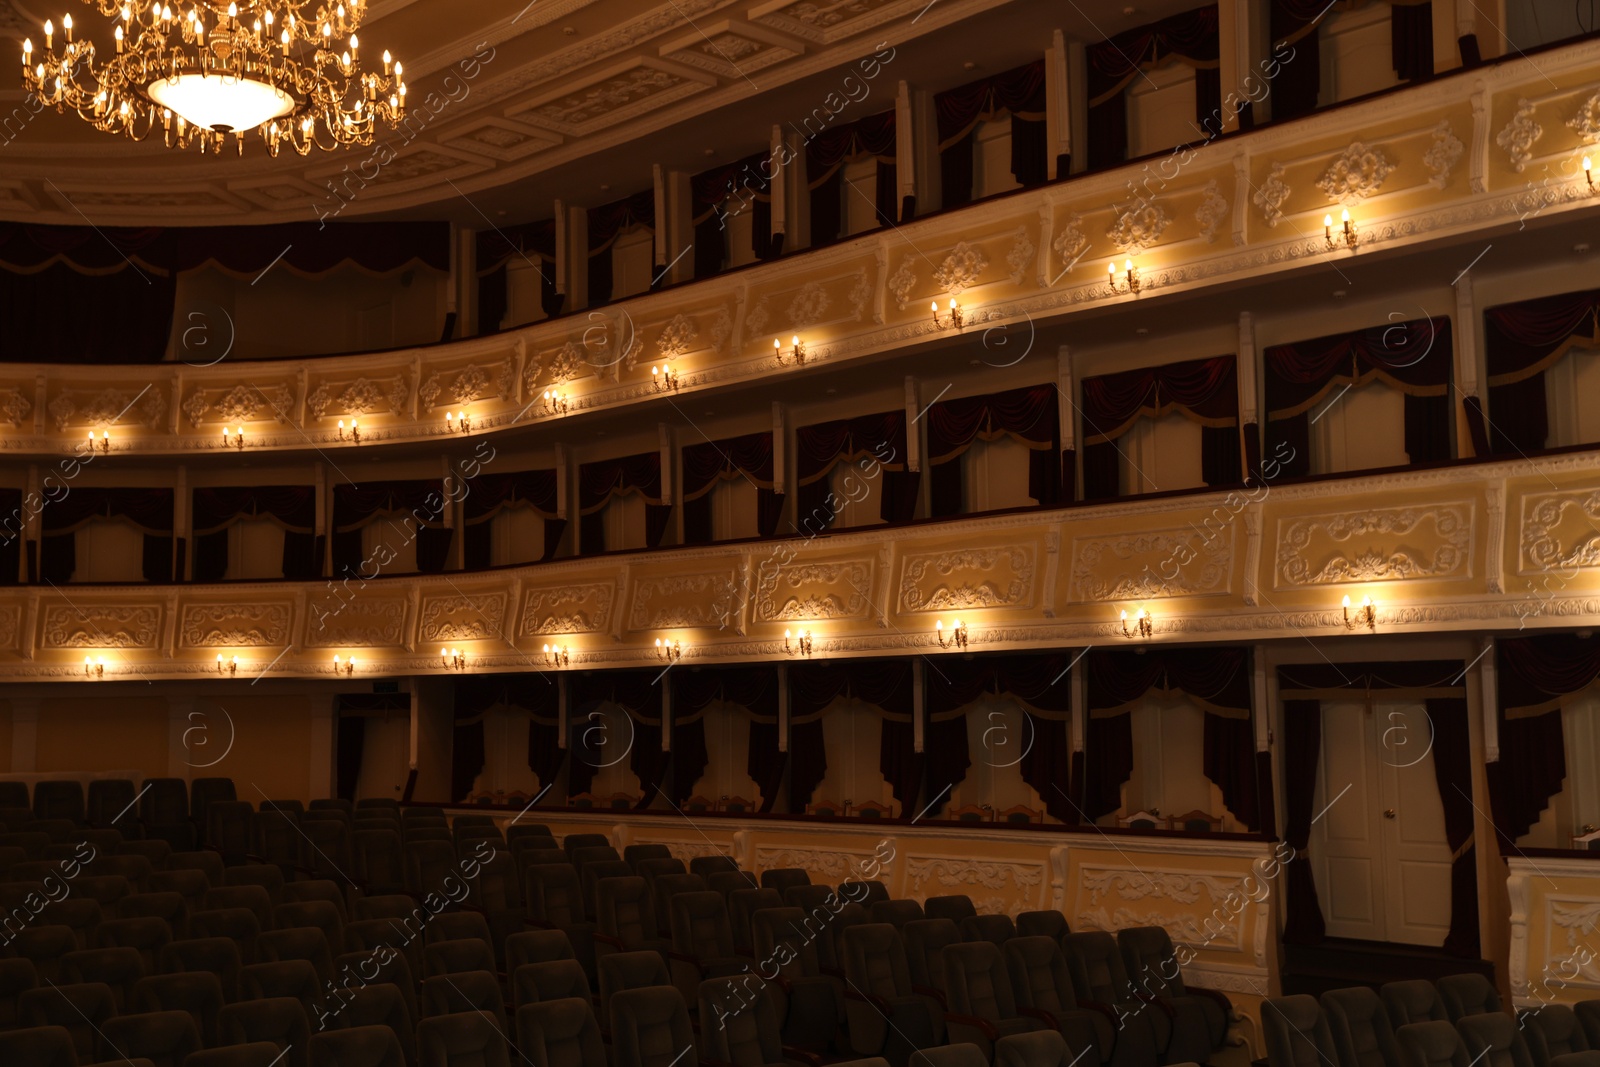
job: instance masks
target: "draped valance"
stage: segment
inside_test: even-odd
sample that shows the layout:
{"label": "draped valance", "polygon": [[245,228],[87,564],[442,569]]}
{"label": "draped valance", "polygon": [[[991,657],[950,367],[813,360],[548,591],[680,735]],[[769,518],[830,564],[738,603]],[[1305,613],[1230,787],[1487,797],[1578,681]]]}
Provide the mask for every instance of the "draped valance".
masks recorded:
{"label": "draped valance", "polygon": [[1181,691],[1206,711],[1227,717],[1249,718],[1252,688],[1249,649],[1237,647],[1217,647],[1203,649],[1137,652],[1092,651],[1088,655],[1088,707],[1091,718],[1126,715],[1148,691]]}
{"label": "draped valance", "polygon": [[616,238],[625,233],[640,228],[654,230],[656,224],[655,213],[655,190],[651,188],[587,211],[588,243],[588,254],[591,258],[608,251]]}
{"label": "draped valance", "polygon": [[1560,708],[1565,700],[1593,685],[1600,676],[1600,636],[1582,637],[1570,634],[1550,634],[1531,637],[1499,639],[1496,643],[1499,664],[1498,681],[1500,707],[1508,719],[1540,715]]}
{"label": "draped valance", "polygon": [[813,248],[828,244],[840,239],[845,216],[843,204],[846,193],[841,169],[845,163],[870,158],[876,160],[873,204],[879,226],[891,225],[897,220],[896,110],[892,109],[845,124],[826,127],[806,141],[806,170],[808,178],[811,241]]}
{"label": "draped valance", "polygon": [[1497,640],[1500,759],[1488,765],[1494,821],[1497,831],[1512,844],[1537,824],[1552,798],[1561,792],[1567,773],[1562,703],[1591,688],[1600,676],[1600,636],[1581,637],[1570,634],[1553,634]]}
{"label": "draped valance", "polygon": [[1044,61],[1042,59],[936,94],[934,100],[941,152],[963,138],[981,122],[990,121],[1008,114],[1015,118],[1034,121],[1044,120],[1046,111],[1046,81]]}
{"label": "draped valance", "polygon": [[962,511],[964,480],[960,458],[975,442],[1009,437],[1029,448],[1029,495],[1042,506],[1055,506],[1060,500],[1061,471],[1058,391],[1053,384],[1043,384],[1003,392],[934,403],[927,411],[928,450],[931,467],[931,514],[935,517],[957,514]]}
{"label": "draped valance", "polygon": [[532,261],[554,263],[556,243],[556,224],[554,218],[521,224],[501,226],[478,232],[476,239],[476,272],[481,277],[503,266],[509,261],[524,258]]}
{"label": "draped valance", "polygon": [[660,505],[662,501],[660,452],[648,452],[630,456],[581,464],[579,468],[578,486],[580,515],[588,515],[603,509],[613,498],[633,493],[639,493],[648,504]]}
{"label": "draped valance", "polygon": [[1201,425],[1201,475],[1208,486],[1236,485],[1242,478],[1238,424],[1238,397],[1236,359],[1232,354],[1084,378],[1082,385],[1082,413],[1084,428],[1084,487],[1086,500],[1118,496],[1123,453],[1114,441],[1131,430],[1141,417],[1157,419],[1173,412]]}
{"label": "draped valance", "polygon": [[1484,311],[1487,376],[1492,422],[1488,427],[1492,451],[1498,453],[1539,451],[1547,446],[1549,417],[1543,373],[1574,349],[1600,349],[1600,290],[1590,289],[1492,307]]}
{"label": "draped valance", "polygon": [[819,481],[828,475],[838,463],[873,457],[888,471],[904,470],[907,438],[904,410],[894,410],[800,427],[796,433],[796,465],[798,483],[803,486]]}
{"label": "draped valance", "polygon": [[1202,127],[1214,130],[1220,122],[1219,20],[1217,6],[1211,5],[1171,16],[1118,34],[1085,49],[1088,85],[1090,167],[1098,168],[1117,164],[1127,159],[1128,143],[1125,89],[1142,71],[1173,62],[1182,62],[1196,69],[1196,122]]}
{"label": "draped valance", "polygon": [[1394,692],[1409,698],[1428,697],[1457,697],[1466,695],[1462,662],[1454,660],[1430,660],[1426,661],[1391,661],[1293,664],[1280,666],[1278,670],[1279,696],[1286,700],[1338,700],[1371,699],[1373,693]]}
{"label": "draped valance", "polygon": [[402,516],[412,519],[424,528],[441,529],[448,526],[447,500],[441,480],[398,480],[335,485],[333,492],[335,533],[347,533],[358,530],[379,519]]}
{"label": "draped valance", "polygon": [[74,485],[69,493],[57,499],[47,500],[42,510],[42,528],[47,535],[60,535],[74,532],[90,522],[103,518],[116,518],[124,520],[148,536],[170,537],[173,532],[174,494],[171,488],[115,488],[78,486]]}
{"label": "draped valance", "polygon": [[746,773],[758,785],[763,813],[774,810],[786,771],[790,779],[790,811],[803,812],[815,788],[825,775],[826,759],[820,722],[815,719],[791,726],[787,752],[779,749],[780,672],[774,664],[747,667],[672,671],[674,721],[699,721],[710,704],[718,700],[742,709],[749,722]]}
{"label": "draped valance", "polygon": [[316,513],[316,490],[310,486],[255,486],[251,487],[215,487],[195,488],[192,497],[192,514],[193,532],[197,537],[221,531],[244,519],[267,519],[288,532],[310,534],[314,532]]}
{"label": "draped valance", "polygon": [[709,543],[714,539],[711,490],[721,481],[744,479],[757,488],[757,533],[763,537],[770,537],[776,532],[782,511],[784,496],[775,492],[773,435],[768,431],[683,447],[680,453],[682,472],[682,497],[684,505],[684,542],[688,544]]}
{"label": "draped valance", "polygon": [[749,211],[751,250],[760,261],[773,258],[781,248],[781,235],[775,240],[772,230],[771,183],[774,161],[770,151],[761,151],[729,164],[702,172],[691,177],[691,221],[694,228],[694,277],[709,277],[723,270],[725,257],[729,254],[727,219]]}
{"label": "draped valance", "polygon": [[487,474],[467,480],[463,506],[465,521],[469,526],[487,522],[503,511],[519,507],[526,508],[547,519],[556,518],[559,510],[557,473],[553,468],[498,474]]}

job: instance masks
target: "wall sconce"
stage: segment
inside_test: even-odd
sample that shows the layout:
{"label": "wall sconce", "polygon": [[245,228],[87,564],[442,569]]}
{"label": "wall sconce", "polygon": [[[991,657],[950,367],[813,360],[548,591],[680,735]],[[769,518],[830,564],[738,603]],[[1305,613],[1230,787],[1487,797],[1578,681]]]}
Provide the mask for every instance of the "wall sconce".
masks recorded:
{"label": "wall sconce", "polygon": [[356,444],[360,444],[361,438],[358,422],[358,419],[352,417],[349,431],[347,435],[343,419],[338,421],[338,439],[351,441]]}
{"label": "wall sconce", "polygon": [[565,415],[569,409],[568,396],[557,389],[548,389],[543,392],[542,397],[545,413],[549,415]]}
{"label": "wall sconce", "polygon": [[797,636],[787,629],[784,635],[784,648],[786,653],[790,655],[801,655],[807,657],[811,656],[813,645],[813,638],[810,630],[801,630]]}
{"label": "wall sconce", "polygon": [[655,644],[657,657],[668,662],[674,662],[682,658],[683,650],[682,642],[678,640],[657,638]]}
{"label": "wall sconce", "polygon": [[961,328],[963,324],[962,310],[956,299],[952,298],[948,301],[949,317],[945,320],[941,320],[937,301],[932,301],[931,306],[934,324],[940,329],[953,328]]}
{"label": "wall sconce", "polygon": [[1324,222],[1326,247],[1330,251],[1335,250],[1342,243],[1353,250],[1358,246],[1359,236],[1348,209],[1343,209],[1341,215],[1342,235],[1336,238],[1332,230],[1333,222],[1331,214],[1325,215]]}
{"label": "wall sconce", "polygon": [[[797,334],[792,336],[791,357],[794,365],[804,364],[806,356],[804,344]],[[774,338],[774,355],[780,365],[788,363],[784,356],[779,339]]]}
{"label": "wall sconce", "polygon": [[458,649],[450,648],[441,648],[441,658],[445,669],[465,670],[467,666],[467,660]]}
{"label": "wall sconce", "polygon": [[656,390],[661,391],[670,390],[676,392],[679,387],[679,374],[665,361],[659,366],[652,366],[651,370],[653,384]]}
{"label": "wall sconce", "polygon": [[1108,285],[1112,295],[1124,295],[1138,293],[1141,288],[1141,278],[1138,270],[1128,257],[1124,262],[1123,272],[1124,276],[1122,280],[1118,280],[1115,262],[1108,263]]}
{"label": "wall sconce", "polygon": [[1148,639],[1153,635],[1153,623],[1151,615],[1144,609],[1140,607],[1137,611],[1134,628],[1129,626],[1127,610],[1121,610],[1121,631],[1124,636],[1131,639],[1137,637]]}
{"label": "wall sconce", "polygon": [[102,431],[100,439],[97,441],[94,433],[92,430],[88,432],[88,441],[90,450],[94,452],[97,448],[101,453],[108,453],[110,450],[109,431]]}
{"label": "wall sconce", "polygon": [[216,670],[218,674],[226,673],[231,676],[236,676],[239,665],[239,660],[237,654],[230,659],[225,661],[223,654],[218,654],[216,660]]}
{"label": "wall sconce", "polygon": [[447,431],[470,432],[471,426],[470,415],[463,409],[458,416],[448,411],[446,415]]}
{"label": "wall sconce", "polygon": [[222,429],[222,442],[225,448],[231,446],[239,450],[243,450],[245,446],[243,427],[241,426],[236,433],[230,436],[230,430],[225,425]]}
{"label": "wall sconce", "polygon": [[562,668],[569,665],[569,656],[567,647],[563,645],[553,645],[545,644],[543,648],[543,652],[547,666],[554,668]]}
{"label": "wall sconce", "polygon": [[936,635],[939,645],[943,648],[958,648],[965,649],[968,644],[968,627],[958,619],[952,622],[947,639],[941,619],[935,622]]}
{"label": "wall sconce", "polygon": [[1364,596],[1361,605],[1352,612],[1351,599],[1347,594],[1342,601],[1345,628],[1352,631],[1363,626],[1375,632],[1375,606],[1369,596]]}
{"label": "wall sconce", "polygon": [[350,657],[348,661],[342,662],[340,656],[336,654],[333,657],[332,666],[333,672],[337,675],[342,674],[347,677],[352,676],[356,666],[355,656]]}
{"label": "wall sconce", "polygon": [[92,658],[86,655],[84,662],[85,677],[103,678],[105,673],[105,662],[104,657]]}

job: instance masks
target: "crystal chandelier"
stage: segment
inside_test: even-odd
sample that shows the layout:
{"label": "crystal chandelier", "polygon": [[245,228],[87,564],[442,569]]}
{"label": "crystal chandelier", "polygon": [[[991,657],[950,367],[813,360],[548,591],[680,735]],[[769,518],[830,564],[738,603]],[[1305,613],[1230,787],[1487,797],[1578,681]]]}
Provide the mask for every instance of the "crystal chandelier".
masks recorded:
{"label": "crystal chandelier", "polygon": [[45,53],[36,60],[31,39],[23,42],[23,88],[60,112],[72,109],[97,129],[142,141],[160,125],[167,147],[196,145],[219,153],[231,133],[242,156],[245,132],[257,129],[274,157],[286,143],[303,157],[314,147],[327,151],[343,146],[371,144],[379,120],[392,128],[404,118],[406,91],[401,65],[383,52],[383,74],[361,72],[357,31],[365,14],[365,0],[352,0],[304,14],[310,0],[253,0],[221,6],[202,0],[182,11],[158,0],[146,7],[109,0],[86,0],[114,21],[114,55],[99,63],[94,42],[74,36],[72,15],[62,18],[63,46],[57,51],[53,22],[44,22]]}

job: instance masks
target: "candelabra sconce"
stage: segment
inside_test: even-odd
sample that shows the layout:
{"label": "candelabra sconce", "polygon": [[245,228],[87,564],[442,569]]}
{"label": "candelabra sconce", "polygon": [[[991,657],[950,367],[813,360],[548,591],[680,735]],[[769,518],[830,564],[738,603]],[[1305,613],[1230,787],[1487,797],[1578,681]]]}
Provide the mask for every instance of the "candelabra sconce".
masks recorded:
{"label": "candelabra sconce", "polygon": [[1363,596],[1362,605],[1352,610],[1351,599],[1347,594],[1342,600],[1344,628],[1353,631],[1364,626],[1370,631],[1375,631],[1375,606],[1369,596]]}
{"label": "candelabra sconce", "polygon": [[675,662],[681,659],[683,652],[683,646],[681,641],[669,638],[667,639],[657,638],[655,644],[657,658],[669,662]]}
{"label": "candelabra sconce", "polygon": [[355,657],[351,657],[346,661],[341,661],[340,655],[333,655],[332,668],[334,675],[343,675],[347,677],[352,676],[356,666],[356,662]]}
{"label": "candelabra sconce", "polygon": [[774,355],[780,365],[790,364],[797,365],[803,364],[806,359],[806,353],[804,343],[797,335],[793,335],[791,343],[790,356],[786,359],[779,340],[774,338]]}
{"label": "candelabra sconce", "polygon": [[349,441],[358,444],[362,441],[358,423],[358,419],[352,418],[348,433],[343,419],[338,421],[338,440]]}
{"label": "candelabra sconce", "polygon": [[85,655],[84,664],[85,677],[103,678],[105,673],[105,662],[104,657],[93,658]]}
{"label": "candelabra sconce", "polygon": [[651,371],[654,388],[658,391],[678,391],[680,382],[678,372],[671,367],[669,363],[664,362],[658,366],[652,366]]}
{"label": "candelabra sconce", "polygon": [[569,654],[566,646],[544,644],[543,652],[547,666],[554,668],[563,668],[569,666]]}
{"label": "candelabra sconce", "polygon": [[447,431],[466,433],[471,431],[471,420],[469,414],[463,410],[458,414],[447,411],[446,416]]}
{"label": "candelabra sconce", "polygon": [[1122,278],[1119,279],[1117,269],[1114,261],[1108,264],[1108,285],[1112,295],[1125,295],[1138,293],[1141,289],[1141,278],[1138,269],[1134,266],[1129,258],[1124,261]]}
{"label": "candelabra sconce", "polygon": [[1141,607],[1137,612],[1132,628],[1129,624],[1128,614],[1126,610],[1121,611],[1121,631],[1123,636],[1130,639],[1138,637],[1148,640],[1153,635],[1153,621],[1151,615]]}
{"label": "candelabra sconce", "polygon": [[947,635],[942,620],[936,621],[935,625],[936,635],[940,647],[965,649],[968,644],[968,627],[958,619],[952,622]]}
{"label": "candelabra sconce", "polygon": [[464,671],[467,667],[467,659],[458,649],[450,648],[441,648],[441,659],[445,668],[448,669]]}
{"label": "candelabra sconce", "polygon": [[222,430],[222,442],[224,447],[233,447],[239,450],[243,450],[245,446],[243,427],[241,426],[236,433],[230,434],[230,429],[225,426]]}
{"label": "candelabra sconce", "polygon": [[548,389],[543,392],[542,397],[545,413],[554,416],[559,416],[567,414],[569,409],[569,403],[568,396],[557,389]]}
{"label": "candelabra sconce", "polygon": [[216,670],[219,675],[225,673],[231,676],[236,676],[239,665],[239,660],[237,655],[225,660],[223,654],[218,654],[216,660]]}
{"label": "candelabra sconce", "polygon": [[91,451],[98,451],[103,454],[108,453],[111,449],[111,445],[108,431],[102,431],[99,439],[97,440],[94,432],[92,430],[88,432],[88,443]]}
{"label": "candelabra sconce", "polygon": [[813,636],[809,630],[802,630],[797,635],[786,629],[784,636],[784,648],[786,653],[792,656],[797,655],[807,657],[811,656],[813,645]]}
{"label": "candelabra sconce", "polygon": [[1333,228],[1333,219],[1330,213],[1325,215],[1324,222],[1326,247],[1330,251],[1336,250],[1341,244],[1352,249],[1356,248],[1359,242],[1359,234],[1348,209],[1343,209],[1341,213],[1341,231],[1336,234]]}
{"label": "candelabra sconce", "polygon": [[963,315],[962,308],[955,299],[951,298],[948,303],[948,316],[941,320],[937,300],[931,303],[932,316],[935,326],[941,329],[952,328],[960,329],[963,325]]}
{"label": "candelabra sconce", "polygon": [[1581,163],[1582,169],[1590,194],[1593,195],[1596,191],[1596,187],[1592,172],[1592,160],[1587,154],[1582,157]]}

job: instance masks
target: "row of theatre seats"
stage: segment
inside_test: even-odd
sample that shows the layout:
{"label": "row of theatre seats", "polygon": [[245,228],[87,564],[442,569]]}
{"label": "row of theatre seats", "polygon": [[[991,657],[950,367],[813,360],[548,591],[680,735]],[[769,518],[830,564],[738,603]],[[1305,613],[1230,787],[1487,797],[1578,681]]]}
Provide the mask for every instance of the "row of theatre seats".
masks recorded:
{"label": "row of theatre seats", "polygon": [[[170,1067],[493,1067],[523,1062],[543,1067],[672,1067],[834,1062],[853,1056],[894,1065],[1067,1065],[1080,1060],[1134,1067],[1202,1061],[1223,1045],[1232,1013],[1225,996],[1183,985],[1164,929],[1071,933],[1059,912],[980,916],[965,896],[894,901],[877,881],[814,886],[801,870],[740,871],[727,857],[672,858],[661,845],[633,845],[618,853],[603,834],[568,834],[559,844],[544,826],[511,824],[504,832],[484,814],[447,820],[439,809],[266,802],[244,822],[248,844],[236,846],[238,802],[212,795],[188,817],[205,849],[175,850],[165,838],[121,840],[117,829],[84,829],[69,818],[10,822],[0,857],[0,1065],[55,1067],[111,1062]],[[259,850],[273,824],[289,825],[305,845],[295,857],[269,858]]]}
{"label": "row of theatre seats", "polygon": [[1472,973],[1441,977],[1436,984],[1423,980],[1397,981],[1377,989],[1359,987],[1330,990],[1319,998],[1303,995],[1267,999],[1263,1004],[1262,1023],[1270,1067],[1468,1067],[1482,1062],[1486,1067],[1600,1067],[1600,1000],[1583,1001],[1571,1006],[1553,1002],[1512,1014],[1505,1011],[1494,987],[1483,975]]}

